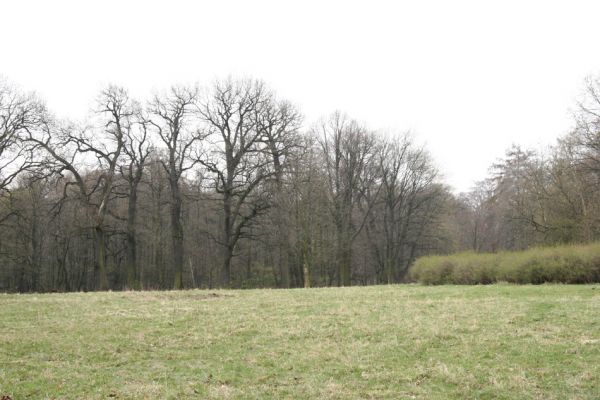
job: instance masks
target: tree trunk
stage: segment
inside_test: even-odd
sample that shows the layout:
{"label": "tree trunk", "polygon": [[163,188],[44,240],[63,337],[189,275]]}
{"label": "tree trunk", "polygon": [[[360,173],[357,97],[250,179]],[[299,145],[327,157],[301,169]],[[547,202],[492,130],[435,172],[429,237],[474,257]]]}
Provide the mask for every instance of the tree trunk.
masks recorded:
{"label": "tree trunk", "polygon": [[304,288],[310,288],[311,286],[311,277],[309,264],[306,256],[304,256],[303,265],[303,272]]}
{"label": "tree trunk", "polygon": [[106,251],[105,234],[104,230],[102,226],[96,226],[94,230],[95,239],[96,243],[97,259],[98,271],[99,290],[108,290],[109,288],[106,266]]}
{"label": "tree trunk", "polygon": [[230,244],[232,240],[232,220],[231,199],[227,191],[224,195],[224,204],[223,202],[224,210],[223,241],[222,245],[223,247],[223,257],[222,282],[223,287],[229,287],[231,280],[231,261],[233,257],[233,249]]}
{"label": "tree trunk", "polygon": [[173,287],[176,291],[183,288],[182,276],[183,274],[183,229],[181,221],[182,200],[177,176],[172,173],[170,177],[171,197],[171,208],[170,212],[171,222],[171,229],[174,272],[174,285]]}
{"label": "tree trunk", "polygon": [[178,290],[183,288],[182,280],[183,268],[183,230],[180,218],[181,210],[180,200],[172,206],[171,213],[172,242],[173,252],[173,260],[175,273],[174,280],[174,289]]}
{"label": "tree trunk", "polygon": [[392,257],[388,255],[386,258],[385,263],[385,268],[387,280],[387,284],[391,284],[394,283],[394,271],[393,267],[394,261]]}
{"label": "tree trunk", "polygon": [[340,286],[351,286],[351,271],[352,249],[352,244],[347,240],[342,239],[340,246],[338,255],[339,269],[339,280]]}
{"label": "tree trunk", "polygon": [[224,251],[223,258],[224,256],[223,264],[222,277],[222,281],[223,287],[227,288],[230,286],[231,278],[231,268],[232,252],[228,246],[223,246]]}
{"label": "tree trunk", "polygon": [[137,210],[137,188],[134,184],[130,189],[128,209],[127,228],[127,251],[126,255],[127,271],[127,285],[129,289],[140,290],[140,284],[138,279],[137,262],[137,249],[136,224],[135,226]]}
{"label": "tree trunk", "polygon": [[280,285],[281,288],[290,288],[290,261],[289,247],[288,230],[284,227],[280,232],[281,234],[281,242],[279,248],[280,278],[281,278]]}

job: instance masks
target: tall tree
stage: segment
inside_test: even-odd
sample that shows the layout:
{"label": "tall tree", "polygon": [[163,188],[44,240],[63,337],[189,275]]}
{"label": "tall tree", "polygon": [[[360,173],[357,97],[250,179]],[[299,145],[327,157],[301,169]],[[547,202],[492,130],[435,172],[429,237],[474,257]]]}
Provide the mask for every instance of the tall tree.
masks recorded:
{"label": "tall tree", "polygon": [[119,166],[121,175],[127,183],[127,197],[128,201],[127,212],[127,232],[126,236],[127,246],[126,256],[127,274],[127,287],[135,289],[139,289],[141,284],[137,264],[137,225],[138,203],[138,189],[144,173],[144,169],[151,154],[152,149],[148,132],[148,120],[139,109],[136,112],[136,117],[135,126],[128,130],[126,140],[124,147],[124,152],[127,156],[126,161]]}
{"label": "tall tree", "polygon": [[[297,117],[295,112],[289,111],[286,106],[273,104],[273,96],[262,82],[250,80],[235,81],[231,79],[214,83],[207,97],[198,108],[206,124],[213,144],[199,160],[212,176],[213,188],[222,198],[223,225],[221,237],[215,237],[223,249],[222,285],[229,286],[231,282],[231,265],[240,238],[251,236],[250,228],[255,219],[270,207],[270,196],[263,183],[282,172],[285,146],[284,138],[290,133]],[[277,168],[272,167],[274,163],[278,163]]]}
{"label": "tall tree", "polygon": [[[338,276],[338,283],[343,286],[351,285],[352,244],[363,228],[367,217],[374,204],[373,200],[363,203],[368,199],[365,195],[368,188],[372,186],[377,178],[373,171],[377,145],[376,137],[364,127],[337,111],[330,118],[314,128],[315,134],[319,137],[324,157],[332,214],[334,218],[336,227]],[[371,199],[377,198],[373,195]],[[354,217],[358,213],[358,218]]]}
{"label": "tall tree", "polygon": [[[94,153],[104,173],[100,176],[101,188],[99,204],[96,212],[94,229],[96,236],[100,277],[100,289],[105,291],[109,288],[106,265],[106,241],[105,220],[108,213],[108,203],[114,187],[114,182],[117,164],[125,145],[126,137],[132,129],[132,119],[135,112],[128,94],[125,89],[115,86],[110,86],[102,92],[98,102],[100,107],[98,111],[102,116],[104,124],[104,140],[98,142],[91,137],[83,136],[74,137],[81,152]],[[106,146],[112,142],[112,146]]]}
{"label": "tall tree", "polygon": [[279,267],[280,281],[280,287],[291,287],[290,275],[292,251],[290,240],[290,225],[292,205],[287,186],[285,174],[288,169],[290,161],[293,157],[300,156],[301,144],[299,136],[300,125],[302,120],[299,110],[288,101],[278,101],[274,99],[265,108],[264,112],[260,119],[260,124],[264,132],[264,140],[268,154],[273,162],[273,169],[274,175],[272,191],[273,207],[272,215],[273,231],[277,245],[273,247],[278,250],[279,255],[277,263]]}
{"label": "tall tree", "polygon": [[170,213],[172,252],[174,269],[174,289],[183,289],[184,247],[184,232],[182,222],[182,208],[183,200],[181,188],[181,180],[184,173],[192,168],[195,163],[190,156],[196,141],[200,139],[194,117],[199,94],[198,87],[173,86],[169,92],[161,96],[155,96],[148,107],[150,115],[149,123],[154,127],[157,134],[166,149],[167,160],[160,160],[168,176],[170,192]]}
{"label": "tall tree", "polygon": [[[126,132],[130,129],[132,112],[130,100],[125,89],[114,86],[110,86],[99,95],[97,113],[100,117],[100,126],[91,128],[49,120],[40,132],[30,134],[27,140],[36,149],[44,150],[47,157],[39,163],[59,174],[68,171],[74,180],[65,186],[64,196],[68,196],[69,186],[77,187],[79,201],[92,215],[92,227],[94,234],[96,250],[96,261],[98,272],[98,286],[100,290],[107,290],[109,286],[106,264],[106,239],[105,220],[108,214],[109,200],[112,193],[116,168],[123,149]],[[89,186],[83,172],[89,155],[96,159],[98,173],[93,185]]]}
{"label": "tall tree", "polygon": [[384,272],[387,283],[397,282],[405,274],[411,258],[405,252],[410,253],[415,243],[417,232],[429,222],[427,215],[419,214],[425,207],[428,201],[432,201],[437,192],[433,189],[437,171],[433,168],[430,158],[424,150],[413,145],[408,134],[387,140],[379,149],[378,158],[381,174],[381,211],[376,218],[372,218],[376,225],[383,228],[383,240],[374,240],[373,244],[378,258]]}

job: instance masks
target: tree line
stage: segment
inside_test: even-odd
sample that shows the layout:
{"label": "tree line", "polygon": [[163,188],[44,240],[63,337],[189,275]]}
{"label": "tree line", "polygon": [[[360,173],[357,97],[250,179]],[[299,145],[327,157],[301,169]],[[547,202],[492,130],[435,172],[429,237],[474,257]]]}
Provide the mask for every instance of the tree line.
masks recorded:
{"label": "tree line", "polygon": [[58,119],[35,94],[27,93],[4,80],[0,82],[0,291],[59,291],[238,287],[301,287],[405,282],[409,266],[420,255],[445,254],[460,250],[489,251],[526,248],[533,245],[592,241],[598,239],[598,198],[600,101],[598,80],[588,80],[586,97],[579,105],[576,128],[546,154],[514,147],[491,170],[490,178],[478,184],[471,192],[455,195],[443,182],[432,157],[409,133],[387,134],[374,130],[339,111],[308,124],[296,104],[276,95],[263,81],[231,78],[205,85],[174,86],[142,101],[132,98],[125,88],[110,85],[97,95],[93,113],[83,121]]}
{"label": "tree line", "polygon": [[0,89],[0,177],[0,290],[59,291],[156,288],[223,287],[299,287],[401,282],[411,261],[420,254],[443,250],[444,241],[439,237],[441,220],[439,210],[450,192],[437,180],[437,171],[427,151],[416,145],[410,135],[382,135],[338,111],[306,128],[299,107],[279,97],[261,81],[248,79],[225,79],[206,86],[174,86],[143,103],[132,98],[124,87],[110,86],[97,95],[93,114],[83,122],[57,119],[35,95],[22,92],[4,80]]}

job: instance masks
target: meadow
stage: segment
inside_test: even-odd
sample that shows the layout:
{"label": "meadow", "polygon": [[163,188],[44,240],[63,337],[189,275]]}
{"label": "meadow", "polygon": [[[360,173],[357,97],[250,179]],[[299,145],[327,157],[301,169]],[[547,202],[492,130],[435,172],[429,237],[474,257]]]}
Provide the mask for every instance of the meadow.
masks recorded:
{"label": "meadow", "polygon": [[220,291],[118,292],[0,295],[0,395],[16,399],[271,399],[600,399],[600,285],[521,285],[499,284],[466,286],[435,286],[405,285],[315,289]]}

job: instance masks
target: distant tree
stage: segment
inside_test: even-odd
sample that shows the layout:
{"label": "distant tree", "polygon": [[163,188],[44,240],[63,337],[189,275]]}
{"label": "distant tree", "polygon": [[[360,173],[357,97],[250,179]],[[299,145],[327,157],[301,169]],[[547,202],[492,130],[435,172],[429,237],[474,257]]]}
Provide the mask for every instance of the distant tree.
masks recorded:
{"label": "distant tree", "polygon": [[576,127],[572,137],[573,142],[577,147],[577,160],[580,166],[597,175],[600,176],[600,78],[594,77],[587,77],[585,85],[585,94],[578,103],[578,109],[575,115]]}

